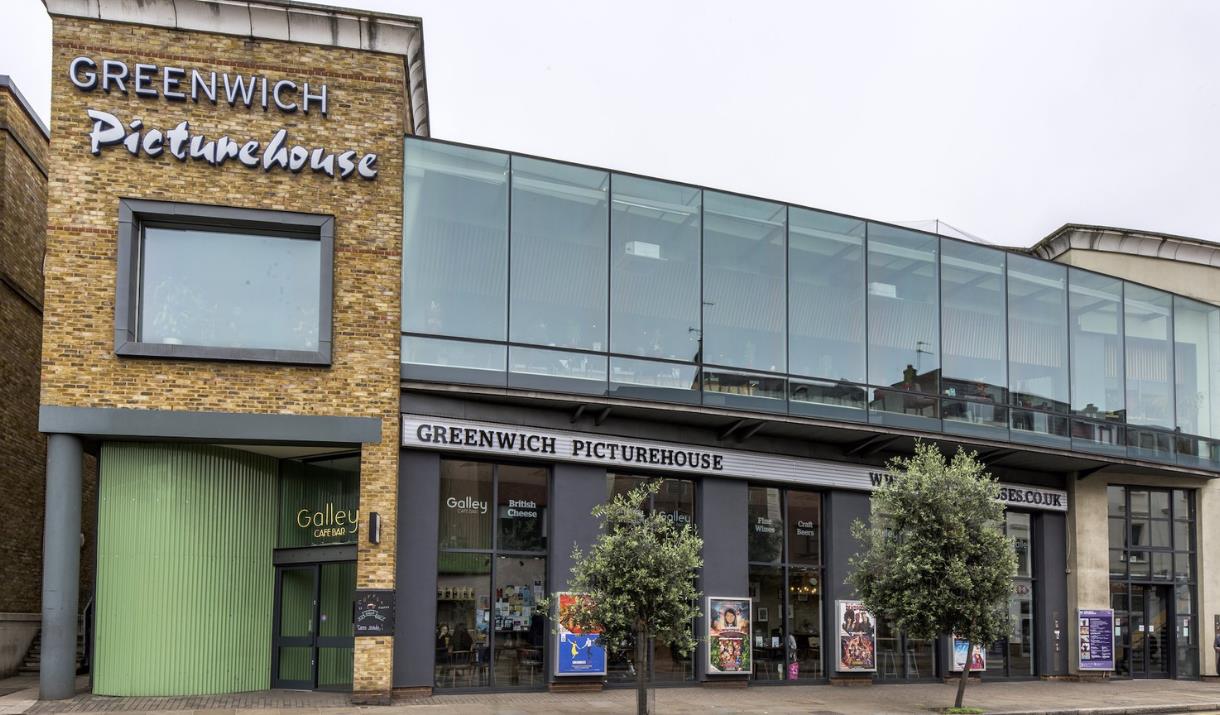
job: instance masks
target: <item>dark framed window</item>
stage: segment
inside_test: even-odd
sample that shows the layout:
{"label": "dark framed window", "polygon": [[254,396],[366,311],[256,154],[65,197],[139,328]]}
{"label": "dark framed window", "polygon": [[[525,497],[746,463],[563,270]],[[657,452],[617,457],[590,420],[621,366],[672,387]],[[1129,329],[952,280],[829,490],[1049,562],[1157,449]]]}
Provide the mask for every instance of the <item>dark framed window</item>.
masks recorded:
{"label": "dark framed window", "polygon": [[120,201],[117,287],[115,307],[115,350],[118,355],[330,365],[332,335],[334,217],[323,215],[125,199]]}
{"label": "dark framed window", "polygon": [[[685,525],[695,526],[695,497],[696,485],[693,480],[664,478],[658,493],[653,496],[647,506],[651,511],[662,514],[679,528]],[[650,658],[649,666],[652,682],[689,682],[695,679],[693,653],[682,654],[669,644],[654,640],[649,650]],[[607,679],[610,684],[635,684],[634,647],[628,647],[624,653],[609,654]],[[607,501],[619,494],[624,494],[648,481],[652,478],[637,475],[607,474]]]}
{"label": "dark framed window", "polygon": [[822,570],[821,531],[822,497],[818,492],[751,485],[748,500],[748,546],[750,596],[755,601],[752,638],[754,659],[752,679],[767,681],[804,680],[821,678],[824,674],[821,645],[822,601],[824,575]]}
{"label": "dark framed window", "polygon": [[545,614],[536,602],[546,594],[546,560],[549,517],[549,469],[541,467],[446,459],[441,461],[434,678],[436,688],[517,687],[541,687],[546,683],[545,650],[550,631]]}

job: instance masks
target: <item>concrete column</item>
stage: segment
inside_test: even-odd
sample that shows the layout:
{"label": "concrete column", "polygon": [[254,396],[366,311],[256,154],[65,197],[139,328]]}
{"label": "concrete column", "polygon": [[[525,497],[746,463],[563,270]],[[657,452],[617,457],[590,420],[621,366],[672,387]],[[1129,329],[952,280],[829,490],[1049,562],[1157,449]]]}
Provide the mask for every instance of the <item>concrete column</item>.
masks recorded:
{"label": "concrete column", "polygon": [[[699,578],[699,588],[703,595],[700,611],[705,611],[707,596],[746,596],[749,590],[748,545],[749,524],[748,507],[748,484],[738,479],[703,478],[697,491],[698,526],[704,541],[703,555],[704,565]],[[746,679],[747,676],[718,675],[707,678],[706,612],[697,619],[696,628],[697,645],[695,670],[697,680],[709,680],[720,682]]]}
{"label": "concrete column", "polygon": [[42,648],[40,671],[40,695],[42,699],[65,699],[75,695],[77,627],[78,623],[79,573],[83,451],[81,439],[75,435],[51,434],[48,438],[44,539],[43,545]]}

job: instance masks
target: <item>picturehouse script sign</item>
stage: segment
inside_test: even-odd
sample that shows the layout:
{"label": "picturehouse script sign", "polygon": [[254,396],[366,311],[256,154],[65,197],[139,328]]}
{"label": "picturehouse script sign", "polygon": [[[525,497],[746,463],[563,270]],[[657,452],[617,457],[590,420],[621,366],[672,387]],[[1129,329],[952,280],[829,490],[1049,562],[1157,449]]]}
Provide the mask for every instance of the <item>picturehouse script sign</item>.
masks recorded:
{"label": "picturehouse script sign", "polygon": [[[533,429],[502,424],[402,414],[402,443],[404,447],[500,456],[525,457],[544,460],[605,465],[609,467],[633,467],[672,472],[768,480],[813,486],[872,491],[895,477],[884,470],[869,466],[758,453],[741,450],[728,450],[569,431]],[[1067,512],[1067,492],[1051,488],[1001,483],[999,499],[1009,507]]]}
{"label": "picturehouse script sign", "polygon": [[[155,159],[167,155],[181,162],[198,160],[217,167],[232,162],[267,172],[280,170],[296,173],[305,170],[343,179],[356,175],[367,180],[376,179],[378,155],[349,148],[333,149],[292,143],[285,127],[264,138],[220,136],[208,138],[184,120],[171,127],[148,127],[139,116],[125,121],[113,113],[90,107],[85,111],[92,128],[88,135],[91,154],[99,157],[106,148],[120,147],[132,155]],[[330,96],[328,84],[259,74],[225,73],[198,69],[77,56],[68,65],[69,81],[82,92],[126,95],[154,101],[201,104],[267,112],[328,116]]]}

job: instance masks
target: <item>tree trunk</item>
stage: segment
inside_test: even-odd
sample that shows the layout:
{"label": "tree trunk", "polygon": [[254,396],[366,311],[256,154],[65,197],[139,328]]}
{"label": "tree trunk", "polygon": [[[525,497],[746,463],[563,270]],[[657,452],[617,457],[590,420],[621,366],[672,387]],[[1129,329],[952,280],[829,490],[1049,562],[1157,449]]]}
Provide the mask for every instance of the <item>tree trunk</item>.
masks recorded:
{"label": "tree trunk", "polygon": [[648,643],[647,630],[644,626],[638,626],[635,635],[636,644],[635,657],[637,694],[637,715],[648,715],[647,685],[646,672],[648,668],[647,647]]}
{"label": "tree trunk", "polygon": [[974,643],[969,643],[966,657],[966,661],[962,670],[957,691],[955,703],[955,708],[962,708],[963,704],[964,696],[973,659],[974,650],[976,646]]}

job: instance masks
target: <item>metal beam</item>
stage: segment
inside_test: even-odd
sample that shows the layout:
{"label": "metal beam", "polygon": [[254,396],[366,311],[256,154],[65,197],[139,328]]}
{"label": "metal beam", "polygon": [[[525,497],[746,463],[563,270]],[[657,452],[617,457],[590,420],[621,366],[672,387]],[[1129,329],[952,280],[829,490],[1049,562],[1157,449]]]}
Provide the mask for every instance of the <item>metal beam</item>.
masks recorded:
{"label": "metal beam", "polygon": [[570,419],[570,423],[575,423],[584,413],[586,409],[586,405],[580,404],[576,409]]}
{"label": "metal beam", "polygon": [[898,435],[878,434],[856,443],[844,452],[845,456],[855,456],[866,457],[874,454],[900,438]]}
{"label": "metal beam", "polygon": [[1082,480],[1087,478],[1108,468],[1114,465],[1106,464],[1101,465],[1090,469],[1077,471],[1077,481]]}
{"label": "metal beam", "polygon": [[746,441],[755,435],[767,423],[764,421],[759,421],[736,436],[736,441],[739,443]]}
{"label": "metal beam", "polygon": [[724,441],[734,434],[740,428],[747,423],[747,419],[738,419],[723,429],[721,431],[717,436],[717,441]]}
{"label": "metal beam", "polygon": [[595,416],[594,421],[595,426],[599,426],[607,420],[613,409],[611,406],[607,406]]}

